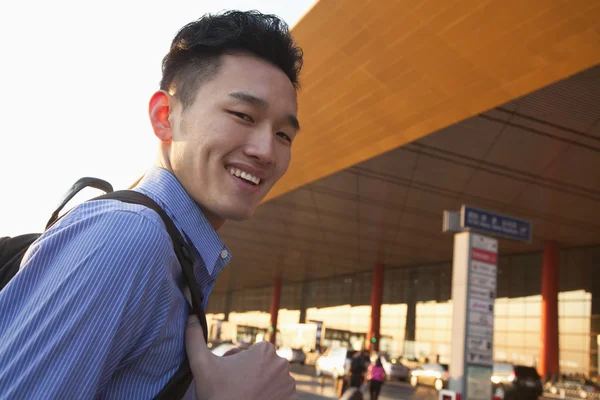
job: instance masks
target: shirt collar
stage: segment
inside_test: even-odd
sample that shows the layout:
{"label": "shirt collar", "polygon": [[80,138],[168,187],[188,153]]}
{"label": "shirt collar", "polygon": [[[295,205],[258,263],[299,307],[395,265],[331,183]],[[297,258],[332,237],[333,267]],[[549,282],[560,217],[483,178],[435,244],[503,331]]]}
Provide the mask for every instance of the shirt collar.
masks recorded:
{"label": "shirt collar", "polygon": [[[187,237],[198,252],[204,263],[209,274],[212,275],[216,265],[220,265],[226,264],[232,256],[204,215],[199,207],[188,194],[174,175],[165,169],[154,166],[148,171],[135,189],[149,196],[158,203],[173,220],[176,225]],[[220,264],[222,258],[224,263]]]}

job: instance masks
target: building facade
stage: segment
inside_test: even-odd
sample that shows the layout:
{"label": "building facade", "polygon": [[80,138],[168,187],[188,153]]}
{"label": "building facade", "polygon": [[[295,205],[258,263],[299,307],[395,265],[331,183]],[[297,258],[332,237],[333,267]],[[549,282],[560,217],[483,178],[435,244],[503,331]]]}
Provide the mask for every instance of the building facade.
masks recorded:
{"label": "building facade", "polygon": [[[396,357],[402,355],[409,358],[437,360],[445,364],[450,361],[452,318],[451,286],[452,262],[396,268],[387,265],[384,271],[380,350]],[[592,376],[598,374],[598,349],[597,338],[600,331],[600,246],[560,249],[558,309],[559,323],[559,364],[562,373],[577,373]],[[536,366],[539,361],[542,321],[541,271],[542,267],[542,253],[506,255],[499,256],[497,298],[495,302],[494,335],[494,360]],[[283,284],[278,324],[289,324],[322,321],[325,328],[332,332],[323,338],[323,345],[349,345],[357,347],[364,343],[369,327],[372,272],[298,283]],[[207,309],[209,321],[217,314],[223,319],[228,313],[230,321],[266,329],[269,325],[269,312],[272,288],[259,288],[223,293],[216,293],[211,296]]]}

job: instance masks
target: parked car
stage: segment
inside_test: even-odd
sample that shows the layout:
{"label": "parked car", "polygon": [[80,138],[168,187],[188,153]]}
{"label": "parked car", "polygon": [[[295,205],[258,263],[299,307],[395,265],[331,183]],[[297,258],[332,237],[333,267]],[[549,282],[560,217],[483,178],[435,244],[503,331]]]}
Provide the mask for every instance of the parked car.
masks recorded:
{"label": "parked car", "polygon": [[318,351],[311,351],[307,353],[305,353],[306,357],[305,364],[314,366],[319,357],[321,357],[321,353]]}
{"label": "parked car", "polygon": [[213,347],[211,350],[212,353],[218,356],[222,356],[228,351],[234,348],[239,348],[243,350],[247,349],[249,346],[249,344],[242,342],[238,342],[234,343],[230,342],[223,342]]}
{"label": "parked car", "polygon": [[407,381],[410,373],[409,369],[398,360],[394,358],[390,359],[384,355],[380,356],[382,364],[386,374],[387,379],[393,379]]}
{"label": "parked car", "polygon": [[306,360],[306,356],[304,352],[300,349],[293,349],[289,347],[280,347],[277,351],[277,355],[287,360],[288,362],[293,363],[304,364]]}
{"label": "parked car", "polygon": [[543,388],[541,379],[534,367],[515,365],[507,363],[497,363],[493,365],[492,379],[492,383],[494,387],[494,391],[498,397],[502,397],[506,400],[537,400],[539,396],[543,393]]}
{"label": "parked car", "polygon": [[411,386],[415,387],[418,385],[424,385],[433,386],[438,392],[447,387],[449,375],[448,369],[448,365],[444,364],[424,364],[423,366],[410,372],[410,382]]}
{"label": "parked car", "polygon": [[318,358],[315,364],[315,368],[316,376],[326,375],[334,378],[335,379],[340,376],[344,376],[346,370],[350,364],[351,359],[355,351],[351,349],[341,348],[334,348],[336,349],[329,348],[322,356]]}
{"label": "parked car", "polygon": [[555,379],[546,383],[546,390],[553,395],[558,395],[570,397],[575,397],[583,399],[586,399],[592,395],[596,397],[600,394],[600,386],[596,383],[584,378],[561,376],[557,379]]}

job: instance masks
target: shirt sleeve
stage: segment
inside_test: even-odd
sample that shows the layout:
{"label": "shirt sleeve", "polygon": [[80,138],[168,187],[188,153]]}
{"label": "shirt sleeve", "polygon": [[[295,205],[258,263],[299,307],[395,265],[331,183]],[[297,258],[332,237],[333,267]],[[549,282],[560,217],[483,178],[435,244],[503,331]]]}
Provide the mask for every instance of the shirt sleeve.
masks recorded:
{"label": "shirt sleeve", "polygon": [[47,232],[30,248],[19,272],[0,294],[0,398],[37,398],[52,399],[75,398],[94,398],[118,367],[120,362],[130,354],[148,324],[157,325],[151,319],[153,310],[164,308],[169,296],[164,296],[166,281],[165,262],[171,258],[172,247],[167,233],[158,223],[142,213],[114,210],[90,215],[68,218]]}

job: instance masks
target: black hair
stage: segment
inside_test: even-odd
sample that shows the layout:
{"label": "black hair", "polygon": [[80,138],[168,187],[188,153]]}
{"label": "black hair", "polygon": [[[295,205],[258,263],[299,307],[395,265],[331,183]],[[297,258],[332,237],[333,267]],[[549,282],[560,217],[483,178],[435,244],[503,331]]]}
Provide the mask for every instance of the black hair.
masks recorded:
{"label": "black hair", "polygon": [[160,89],[173,93],[182,103],[185,109],[194,102],[200,84],[216,75],[220,67],[220,57],[225,54],[249,53],[267,61],[280,68],[288,77],[296,90],[300,89],[298,78],[303,62],[303,52],[293,39],[287,24],[275,15],[263,14],[257,11],[229,11],[219,14],[207,14],[199,19],[184,26],[177,34],[173,40],[168,54],[163,59]]}

